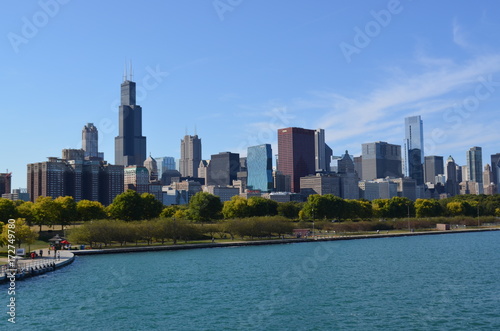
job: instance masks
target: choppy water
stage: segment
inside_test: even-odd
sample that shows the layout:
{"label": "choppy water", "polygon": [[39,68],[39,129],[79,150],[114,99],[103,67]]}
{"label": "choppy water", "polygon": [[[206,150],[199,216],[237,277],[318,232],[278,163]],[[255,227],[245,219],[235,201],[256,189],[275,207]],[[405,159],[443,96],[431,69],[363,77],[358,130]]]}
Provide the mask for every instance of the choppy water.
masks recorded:
{"label": "choppy water", "polygon": [[[500,330],[500,232],[358,240],[336,242],[158,252],[78,257],[72,265],[52,273],[17,283],[16,296],[16,325],[7,322],[8,314],[3,314],[0,327],[17,330],[245,330]],[[3,284],[1,297],[7,305],[7,288]]]}

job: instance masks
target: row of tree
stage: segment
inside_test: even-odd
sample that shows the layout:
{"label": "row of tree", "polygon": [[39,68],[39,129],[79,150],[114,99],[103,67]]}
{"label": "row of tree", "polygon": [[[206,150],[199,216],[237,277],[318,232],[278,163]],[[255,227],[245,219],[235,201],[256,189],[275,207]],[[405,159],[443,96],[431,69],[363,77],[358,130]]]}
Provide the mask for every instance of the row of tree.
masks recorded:
{"label": "row of tree", "polygon": [[500,216],[500,195],[463,195],[441,200],[427,199],[419,199],[414,202],[406,198],[378,199],[372,201],[343,199],[333,195],[310,195],[305,203],[294,202],[278,203],[272,200],[259,197],[244,198],[236,195],[222,204],[219,197],[205,192],[200,192],[193,196],[188,205],[164,207],[152,194],[145,193],[141,195],[134,191],[130,190],[117,196],[111,205],[104,207],[100,202],[85,200],[75,202],[72,197],[59,197],[55,199],[48,197],[39,197],[35,203],[0,199],[0,220],[4,222],[11,218],[23,218],[31,225],[58,225],[62,226],[78,222],[100,219],[116,219],[126,221],[153,219],[160,217],[182,219],[203,223],[207,223],[222,219],[228,219],[267,216],[279,216],[291,219],[314,220],[357,220],[379,218],[436,217],[443,216]]}
{"label": "row of tree", "polygon": [[42,226],[67,225],[77,222],[108,218],[113,219],[119,219],[127,221],[145,219],[152,219],[158,217],[164,208],[163,204],[156,199],[152,194],[145,193],[141,195],[134,191],[130,190],[116,197],[111,205],[104,207],[100,202],[87,200],[82,200],[77,202],[71,197],[67,196],[54,199],[50,197],[38,197],[35,202],[13,201],[6,199],[0,199],[0,220],[6,223],[8,219],[22,218],[30,225]]}
{"label": "row of tree", "polygon": [[294,224],[285,218],[277,217],[257,217],[243,219],[227,220],[213,224],[194,224],[186,220],[174,218],[163,218],[159,219],[127,222],[120,220],[98,220],[86,223],[69,231],[69,241],[76,243],[85,243],[95,247],[98,243],[107,246],[115,242],[121,246],[131,243],[145,242],[149,245],[155,242],[163,244],[168,240],[175,244],[179,241],[186,241],[215,238],[229,238],[234,239],[236,235],[242,239],[246,237],[253,238],[278,237],[293,233]]}

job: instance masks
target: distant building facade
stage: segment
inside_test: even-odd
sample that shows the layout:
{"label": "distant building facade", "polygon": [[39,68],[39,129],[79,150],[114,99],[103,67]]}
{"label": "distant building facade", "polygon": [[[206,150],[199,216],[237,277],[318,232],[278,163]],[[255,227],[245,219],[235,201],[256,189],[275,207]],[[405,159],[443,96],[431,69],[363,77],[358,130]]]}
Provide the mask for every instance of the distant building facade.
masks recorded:
{"label": "distant building facade", "polygon": [[442,156],[438,156],[432,155],[434,156],[425,156],[424,161],[424,165],[425,183],[431,183],[436,184],[436,176],[445,174],[444,169],[443,157]]}
{"label": "distant building facade", "polygon": [[301,194],[307,197],[307,196],[315,194],[323,195],[327,194],[331,194],[340,197],[340,179],[336,174],[328,175],[316,174],[318,175],[313,175],[302,177],[300,179]]}
{"label": "distant building facade", "polygon": [[247,187],[251,187],[252,190],[259,190],[262,192],[270,192],[274,189],[272,170],[272,150],[270,144],[264,144],[262,145],[248,147],[246,160],[247,174]]}
{"label": "distant building facade", "polygon": [[164,172],[168,170],[176,170],[176,163],[174,157],[170,157],[166,156],[167,157],[156,157],[155,159],[157,163],[158,174],[158,178],[161,179]]}
{"label": "distant building facade", "polygon": [[294,127],[288,127],[290,128],[278,129],[278,161],[277,170],[282,174],[290,177],[291,185],[290,183],[291,192],[298,193],[300,192],[300,178],[310,175],[315,174],[315,131],[312,130]]}
{"label": "distant building facade", "polygon": [[403,148],[403,176],[415,179],[418,185],[422,185],[424,182],[424,169],[423,171],[424,158],[423,123],[420,116],[405,117],[405,136]]}
{"label": "distant building facade", "polygon": [[215,195],[219,197],[221,202],[229,201],[232,197],[240,194],[240,192],[239,188],[232,187],[228,186],[221,186],[209,185],[203,187],[204,192],[207,192],[211,194]]}
{"label": "distant building facade", "polygon": [[0,173],[0,196],[2,196],[4,194],[9,194],[11,193],[11,189],[12,173]]}
{"label": "distant building facade", "polygon": [[388,177],[402,177],[401,169],[401,146],[397,145],[389,144],[386,142],[376,142],[372,143],[366,143],[362,144],[362,180],[370,180]]}
{"label": "distant building facade", "polygon": [[457,166],[454,160],[451,155],[450,155],[446,163],[446,180],[445,189],[446,193],[450,196],[454,196],[459,194],[459,187],[458,183],[460,182],[458,177],[457,170]]}
{"label": "distant building facade", "polygon": [[324,129],[318,129],[314,131],[315,162],[315,172],[322,172],[326,173],[331,171],[330,165],[332,157],[333,152],[331,148],[325,143],[325,134]]}
{"label": "distant building facade", "polygon": [[492,178],[492,182],[495,183],[497,189],[496,193],[500,193],[500,153],[495,154],[491,155],[491,162]]}
{"label": "distant building facade", "polygon": [[136,83],[130,80],[125,77],[124,81],[121,85],[121,103],[119,107],[119,134],[115,139],[115,164],[125,166],[137,165],[141,167],[146,159],[146,138],[142,134],[142,107],[136,104]]}
{"label": "distant building facade", "polygon": [[193,136],[187,135],[181,140],[181,157],[179,161],[179,170],[183,177],[198,177],[198,169],[200,162],[202,159],[202,150],[201,139],[196,135]]}
{"label": "distant building facade", "polygon": [[233,185],[233,180],[237,180],[237,174],[240,169],[240,159],[239,154],[235,153],[227,152],[221,152],[221,153],[212,155],[210,162],[207,169],[207,185],[224,186]]}
{"label": "distant building facade", "polygon": [[483,173],[482,158],[482,148],[476,146],[471,148],[467,151],[466,156],[468,176],[467,180],[481,184],[483,183],[483,176],[482,171]]}
{"label": "distant building facade", "polygon": [[12,193],[5,193],[1,195],[2,198],[7,199],[14,201],[20,201],[18,200],[25,201],[29,201],[29,195],[26,188],[22,189],[14,189],[13,188]]}
{"label": "distant building facade", "polygon": [[49,196],[55,198],[62,196],[72,196],[76,201],[85,200],[99,201],[105,205],[109,205],[117,195],[123,193],[124,187],[124,167],[120,166],[110,165],[103,161],[85,159],[83,150],[75,150],[65,149],[62,154],[62,158],[50,157],[48,161],[29,164],[27,166],[27,176],[28,192],[31,201],[35,201],[40,196]]}
{"label": "distant building facade", "polygon": [[150,155],[144,162],[143,166],[148,170],[149,174],[149,181],[152,182],[157,181],[159,178],[158,171],[159,173],[158,168],[157,161],[153,158]]}
{"label": "distant building facade", "polygon": [[87,158],[99,158],[98,149],[98,131],[96,127],[95,127],[93,123],[87,123],[82,130],[82,148],[84,152],[84,156]]}
{"label": "distant building facade", "polygon": [[124,168],[124,191],[133,190],[140,194],[145,193],[149,193],[149,185],[150,181],[149,176],[149,172],[146,167],[142,166],[129,166]]}

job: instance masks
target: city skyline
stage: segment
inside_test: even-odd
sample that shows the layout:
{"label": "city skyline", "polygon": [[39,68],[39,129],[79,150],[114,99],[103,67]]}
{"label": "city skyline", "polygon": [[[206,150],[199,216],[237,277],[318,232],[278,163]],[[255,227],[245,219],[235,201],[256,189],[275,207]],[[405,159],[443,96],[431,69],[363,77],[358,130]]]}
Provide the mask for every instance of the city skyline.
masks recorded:
{"label": "city skyline", "polygon": [[[223,14],[214,9],[211,2],[194,6],[183,3],[154,2],[148,7],[128,0],[123,7],[104,2],[98,11],[88,3],[68,2],[49,12],[38,3],[6,2],[3,8],[6,15],[0,23],[4,51],[0,53],[0,78],[5,94],[2,118],[5,139],[0,142],[0,172],[12,172],[12,188],[26,187],[26,165],[58,154],[61,148],[81,148],[81,129],[85,123],[93,123],[99,129],[99,149],[111,163],[114,155],[114,137],[118,135],[119,88],[124,64],[132,60],[138,89],[138,102],[143,108],[143,135],[148,137],[147,155],[180,157],[178,142],[187,128],[190,135],[196,131],[203,140],[203,159],[222,151],[231,151],[244,156],[248,147],[268,143],[277,151],[276,129],[286,127],[321,128],[325,130],[325,141],[337,156],[347,149],[354,155],[361,155],[361,144],[379,140],[400,145],[404,132],[402,118],[421,114],[424,123],[425,155],[453,156],[458,165],[466,165],[465,152],[473,146],[482,146],[484,166],[497,151],[499,121],[495,115],[500,96],[500,49],[496,42],[500,29],[494,14],[500,6],[492,0],[473,5],[446,1],[433,5],[417,2],[401,1],[399,7],[390,12],[387,1],[374,1],[340,5],[334,2],[287,4],[260,2],[244,2]],[[146,24],[122,25],[119,19],[131,15]],[[47,16],[47,22],[36,22],[33,18]],[[366,33],[366,27],[378,27],[378,31]],[[132,41],[133,46],[124,51],[122,46]],[[30,35],[27,21],[35,27]],[[421,17],[426,17],[426,24],[421,24]],[[92,16],[93,26],[86,23]],[[390,18],[379,15],[389,12]]]}

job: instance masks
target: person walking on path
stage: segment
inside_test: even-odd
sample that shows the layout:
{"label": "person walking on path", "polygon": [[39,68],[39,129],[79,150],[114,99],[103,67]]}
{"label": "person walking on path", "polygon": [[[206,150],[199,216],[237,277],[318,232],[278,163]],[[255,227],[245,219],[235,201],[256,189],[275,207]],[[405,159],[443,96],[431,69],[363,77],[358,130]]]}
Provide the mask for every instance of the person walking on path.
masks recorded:
{"label": "person walking on path", "polygon": [[40,248],[39,253],[40,257],[43,258],[43,250],[41,249]]}

